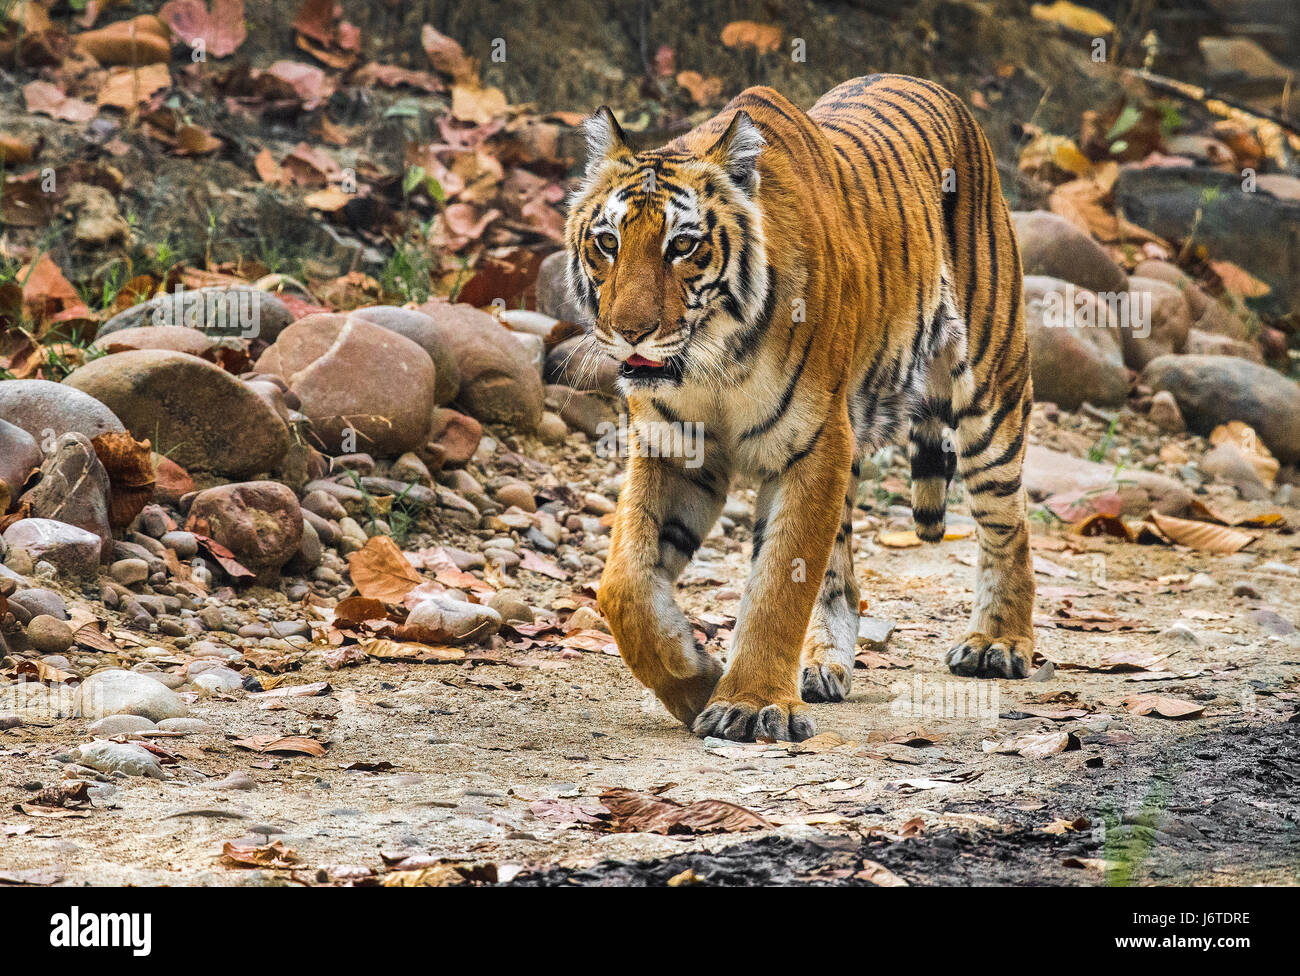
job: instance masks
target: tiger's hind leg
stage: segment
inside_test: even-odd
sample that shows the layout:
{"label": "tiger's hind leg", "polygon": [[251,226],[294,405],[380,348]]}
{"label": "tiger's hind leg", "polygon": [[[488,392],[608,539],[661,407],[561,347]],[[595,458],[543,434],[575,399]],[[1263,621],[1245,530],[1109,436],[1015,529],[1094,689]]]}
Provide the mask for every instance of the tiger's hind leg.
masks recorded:
{"label": "tiger's hind leg", "polygon": [[967,369],[954,382],[954,411],[959,469],[976,523],[979,549],[975,595],[969,632],[946,653],[945,662],[954,674],[979,677],[1025,678],[1029,672],[1034,642],[1032,614],[1034,589],[1025,496],[1021,481],[1027,422],[1033,398],[1025,357],[1022,368],[977,384],[973,373]]}
{"label": "tiger's hind leg", "polygon": [[852,556],[852,519],[860,473],[860,458],[854,455],[839,528],[804,640],[801,654],[800,693],[804,702],[838,702],[846,699],[851,687],[859,619],[859,591],[854,574]]}

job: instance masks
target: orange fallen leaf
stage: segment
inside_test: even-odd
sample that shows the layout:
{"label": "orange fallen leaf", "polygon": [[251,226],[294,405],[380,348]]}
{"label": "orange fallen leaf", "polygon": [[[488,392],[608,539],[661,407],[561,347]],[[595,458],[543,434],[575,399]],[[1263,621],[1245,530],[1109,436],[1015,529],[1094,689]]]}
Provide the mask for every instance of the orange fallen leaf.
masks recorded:
{"label": "orange fallen leaf", "polygon": [[1163,515],[1153,510],[1150,514],[1150,519],[1160,531],[1173,542],[1195,549],[1216,554],[1230,554],[1239,551],[1256,539],[1255,534],[1229,527]]}
{"label": "orange fallen leaf", "polygon": [[243,0],[213,0],[210,8],[200,0],[169,0],[159,11],[158,17],[171,28],[173,32],[192,47],[201,42],[207,54],[217,59],[234,53],[247,37]]}
{"label": "orange fallen leaf", "polygon": [[728,47],[754,47],[759,54],[771,53],[781,46],[784,31],[778,26],[750,21],[736,21],[727,24],[723,29],[721,35],[722,43]]}
{"label": "orange fallen leaf", "polygon": [[386,603],[399,604],[408,592],[422,583],[423,579],[406,558],[390,537],[380,535],[371,538],[363,548],[352,553],[348,557],[351,580],[361,596],[380,600]]}

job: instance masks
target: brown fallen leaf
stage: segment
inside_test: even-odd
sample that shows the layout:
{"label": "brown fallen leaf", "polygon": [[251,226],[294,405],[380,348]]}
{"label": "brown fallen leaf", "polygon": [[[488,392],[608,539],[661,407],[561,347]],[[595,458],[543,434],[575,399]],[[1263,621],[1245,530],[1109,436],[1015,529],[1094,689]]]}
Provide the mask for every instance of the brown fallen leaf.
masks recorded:
{"label": "brown fallen leaf", "polygon": [[171,87],[172,81],[168,65],[164,63],[135,67],[122,67],[111,69],[107,79],[101,87],[97,97],[97,105],[113,107],[130,112],[160,91]]}
{"label": "brown fallen leaf", "polygon": [[452,77],[455,82],[463,84],[470,82],[477,78],[478,68],[476,61],[465,54],[460,44],[453,39],[442,34],[430,25],[425,23],[421,30],[420,42],[435,70]]}
{"label": "brown fallen leaf", "polygon": [[234,53],[247,37],[243,0],[212,0],[210,9],[202,0],[169,0],[158,12],[159,18],[170,27],[175,34],[192,47],[202,44],[206,54],[216,58],[222,58]]}
{"label": "brown fallen leaf", "polygon": [[472,883],[495,884],[498,876],[496,866],[492,864],[474,864],[450,861],[441,861],[431,866],[412,870],[395,870],[384,876],[383,887],[446,887]]}
{"label": "brown fallen leaf", "polygon": [[296,852],[278,840],[270,844],[259,846],[238,845],[230,840],[224,843],[220,860],[223,864],[233,867],[260,868],[289,868],[295,866],[300,860]]}
{"label": "brown fallen leaf", "polygon": [[899,877],[883,865],[873,860],[864,859],[862,868],[853,875],[854,879],[864,881],[879,887],[907,887],[909,883]]}
{"label": "brown fallen leaf", "polygon": [[605,823],[610,817],[609,811],[600,805],[562,798],[554,799],[545,798],[533,801],[530,805],[530,810],[536,818],[560,825]]}
{"label": "brown fallen leaf", "polygon": [[1153,510],[1148,517],[1165,536],[1173,542],[1195,549],[1216,554],[1232,554],[1244,548],[1257,538],[1255,534],[1225,526],[1163,515]]}
{"label": "brown fallen leaf", "polygon": [[1153,670],[1167,659],[1168,655],[1136,650],[1121,650],[1105,654],[1095,666],[1078,662],[1051,660],[1055,666],[1062,669],[1120,673],[1120,672]]}
{"label": "brown fallen leaf", "polygon": [[393,604],[400,604],[404,595],[424,581],[389,536],[377,535],[368,540],[364,547],[351,553],[348,558],[351,580],[361,596]]}
{"label": "brown fallen leaf", "polygon": [[232,580],[253,579],[257,575],[242,565],[228,548],[203,533],[196,531],[192,525],[189,530],[195,537],[201,550],[205,551],[221,568]]}
{"label": "brown fallen leaf", "polygon": [[367,621],[388,619],[388,611],[383,601],[369,597],[353,596],[341,600],[334,608],[334,623],[336,627],[355,628]]}
{"label": "brown fallen leaf", "polygon": [[414,642],[407,642],[384,639],[374,639],[361,645],[361,649],[368,655],[380,660],[405,661],[420,663],[439,663],[462,660],[465,656],[465,649],[448,646],[437,646]]}
{"label": "brown fallen leaf", "polygon": [[707,800],[683,804],[627,789],[611,789],[601,794],[601,802],[613,815],[615,831],[666,834],[695,834],[726,833],[771,828],[775,825],[765,818],[743,807],[720,800]]}
{"label": "brown fallen leaf", "polygon": [[327,748],[315,740],[301,736],[284,736],[262,735],[232,740],[232,745],[260,753],[272,753],[303,754],[318,757],[325,755]]}
{"label": "brown fallen leaf", "polygon": [[540,555],[526,548],[520,548],[520,567],[561,581],[569,579],[569,573],[558,566],[554,561]]}
{"label": "brown fallen leaf", "polygon": [[876,539],[882,545],[889,548],[908,548],[919,547],[924,544],[913,529],[893,532],[881,532]]}
{"label": "brown fallen leaf", "polygon": [[569,632],[564,638],[554,642],[561,646],[586,651],[596,652],[615,656],[619,653],[617,644],[612,636],[602,631],[591,629],[580,629]]}
{"label": "brown fallen leaf", "polygon": [[86,122],[94,118],[98,110],[95,105],[81,99],[70,97],[55,84],[44,81],[33,81],[24,86],[23,91],[27,112],[44,114],[58,120],[74,122]]}
{"label": "brown fallen leaf", "polygon": [[1203,714],[1205,707],[1185,700],[1147,693],[1129,697],[1124,700],[1124,706],[1130,713],[1141,716],[1154,715],[1165,718],[1173,719],[1196,718]]}
{"label": "brown fallen leaf", "polygon": [[1073,820],[1056,819],[1039,830],[1045,833],[1059,835],[1085,830],[1091,827],[1091,823],[1087,817],[1081,816]]}

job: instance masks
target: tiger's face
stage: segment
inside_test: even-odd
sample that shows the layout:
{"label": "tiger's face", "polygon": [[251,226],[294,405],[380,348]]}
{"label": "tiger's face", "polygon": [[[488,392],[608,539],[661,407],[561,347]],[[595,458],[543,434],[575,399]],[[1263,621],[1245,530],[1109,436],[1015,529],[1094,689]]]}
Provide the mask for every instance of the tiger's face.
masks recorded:
{"label": "tiger's face", "polygon": [[568,280],[573,297],[588,313],[592,338],[602,352],[617,360],[626,392],[694,379],[725,383],[735,357],[729,349],[764,312],[770,284],[764,245],[762,216],[756,201],[758,183],[757,160],[764,141],[747,114],[739,111],[716,143],[702,155],[672,148],[633,154],[611,112],[603,107],[587,124],[589,155],[586,179],[572,200],[566,230]]}

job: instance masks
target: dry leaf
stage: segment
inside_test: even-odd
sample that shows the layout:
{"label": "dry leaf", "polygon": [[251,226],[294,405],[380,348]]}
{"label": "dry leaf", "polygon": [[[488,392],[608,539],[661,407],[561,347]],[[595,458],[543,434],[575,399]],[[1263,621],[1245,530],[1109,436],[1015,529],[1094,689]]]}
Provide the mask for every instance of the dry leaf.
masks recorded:
{"label": "dry leaf", "polygon": [[909,883],[897,876],[883,865],[870,859],[864,859],[862,868],[854,874],[854,879],[865,881],[873,885],[881,887],[907,887]]}
{"label": "dry leaf", "polygon": [[1141,694],[1124,699],[1125,708],[1132,714],[1145,716],[1154,714],[1160,717],[1176,719],[1201,717],[1205,707],[1184,700],[1153,694]]}
{"label": "dry leaf", "polygon": [[783,30],[778,26],[750,21],[737,21],[726,24],[721,33],[722,43],[728,47],[754,47],[759,54],[770,53],[779,49],[783,39]]}
{"label": "dry leaf", "polygon": [[212,0],[211,9],[201,0],[169,0],[158,12],[158,17],[169,26],[174,33],[193,48],[201,42],[206,54],[216,58],[228,57],[243,43],[247,36],[243,0]]}
{"label": "dry leaf", "polygon": [[611,789],[601,794],[601,803],[613,814],[615,830],[664,834],[692,834],[727,833],[775,827],[767,819],[743,807],[720,800],[708,800],[682,804],[626,789]]}
{"label": "dry leaf", "polygon": [[1071,30],[1094,37],[1108,35],[1114,32],[1116,26],[1108,18],[1092,9],[1064,0],[1057,0],[1050,4],[1033,4],[1031,8],[1032,16],[1037,20],[1056,23]]}
{"label": "dry leaf", "polygon": [[282,736],[262,735],[232,740],[233,745],[260,753],[272,753],[303,754],[318,757],[325,755],[326,749],[322,744],[313,739],[301,736]]}
{"label": "dry leaf", "polygon": [[924,545],[913,529],[893,532],[881,532],[876,539],[882,545],[889,548],[912,548]]}
{"label": "dry leaf", "polygon": [[407,593],[423,582],[423,578],[412,566],[392,539],[382,534],[371,538],[362,549],[352,552],[348,558],[351,580],[361,596],[399,605]]}
{"label": "dry leaf", "polygon": [[1229,527],[1163,515],[1153,510],[1149,517],[1162,533],[1173,542],[1201,551],[1224,555],[1237,552],[1255,540],[1254,534]]}
{"label": "dry leaf", "polygon": [[111,70],[97,97],[97,105],[109,106],[131,111],[158,92],[171,87],[172,81],[168,66],[164,64],[153,64],[137,68],[122,67]]}
{"label": "dry leaf", "polygon": [[1029,733],[1012,737],[998,742],[986,740],[982,743],[982,750],[987,753],[1018,754],[1027,758],[1043,758],[1066,751],[1080,749],[1080,740],[1071,733],[1060,731],[1050,731],[1042,733]]}
{"label": "dry leaf", "polygon": [[268,845],[258,846],[241,846],[227,840],[223,847],[221,858],[223,864],[234,867],[261,868],[291,868],[299,862],[299,857],[293,849],[286,847],[282,841],[276,841]]}
{"label": "dry leaf", "polygon": [[368,655],[381,660],[391,660],[421,663],[438,663],[462,660],[465,656],[465,652],[462,648],[447,646],[437,646],[414,642],[407,642],[384,639],[374,639],[361,645],[362,650]]}

